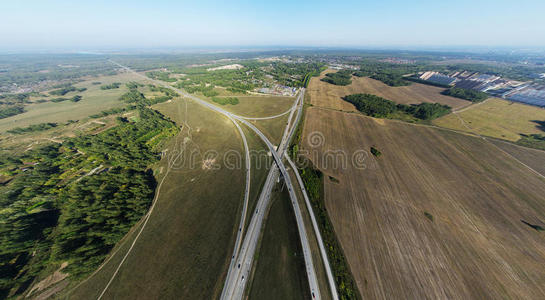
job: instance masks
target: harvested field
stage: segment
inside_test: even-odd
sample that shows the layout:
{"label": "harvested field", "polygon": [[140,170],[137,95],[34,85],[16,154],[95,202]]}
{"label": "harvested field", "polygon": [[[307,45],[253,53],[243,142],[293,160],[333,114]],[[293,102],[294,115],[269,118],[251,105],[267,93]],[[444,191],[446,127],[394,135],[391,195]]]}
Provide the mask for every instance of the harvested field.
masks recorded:
{"label": "harvested field", "polygon": [[[471,102],[453,97],[442,95],[443,88],[436,87],[417,83],[413,83],[409,86],[395,87],[391,87],[379,81],[366,77],[356,77],[352,76],[352,84],[345,86],[337,86],[321,81],[317,78],[313,78],[307,92],[311,95],[311,103],[316,106],[325,107],[345,111],[356,111],[354,107],[349,103],[345,102],[340,98],[347,95],[359,93],[367,93],[376,95],[401,104],[416,104],[424,102],[435,102],[448,105],[454,109],[459,109],[463,107],[468,106]],[[322,78],[327,73],[332,72],[332,70],[327,70],[318,78]]]}
{"label": "harvested field", "polygon": [[[491,98],[485,102],[474,105],[462,111],[458,112],[457,116],[452,114],[442,117],[433,121],[434,124],[443,127],[470,132],[512,141],[518,140],[521,133],[526,134],[530,134],[543,133],[543,131],[535,121],[545,121],[545,109],[537,107],[512,102],[497,98]],[[467,127],[462,124],[458,116],[466,122]]]}
{"label": "harvested field", "polygon": [[[327,210],[362,296],[368,299],[495,299],[502,298],[525,299],[544,299],[545,293],[545,235],[525,224],[521,220],[544,227],[545,203],[545,180],[485,140],[445,130],[388,120],[379,120],[355,114],[311,107],[307,109],[302,142],[315,164],[328,176],[333,176],[338,182],[325,180],[324,192]],[[343,150],[348,156],[346,167],[334,166],[331,154],[335,150]],[[357,168],[351,157],[358,150],[365,150],[368,154],[363,156],[364,167]],[[373,146],[383,154],[378,158],[367,152]],[[320,132],[324,138],[313,140],[309,140],[312,132]]]}
{"label": "harvested field", "polygon": [[501,149],[528,166],[544,176],[545,176],[545,151],[523,147],[518,145],[503,141],[491,139],[489,140]]}

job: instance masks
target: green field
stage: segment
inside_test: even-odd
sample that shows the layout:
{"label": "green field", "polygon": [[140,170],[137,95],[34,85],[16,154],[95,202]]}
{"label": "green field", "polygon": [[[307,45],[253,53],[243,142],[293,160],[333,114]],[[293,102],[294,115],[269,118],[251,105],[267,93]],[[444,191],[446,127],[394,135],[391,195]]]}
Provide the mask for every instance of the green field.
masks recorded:
{"label": "green field", "polygon": [[[201,99],[204,99],[228,111],[241,116],[250,117],[263,117],[274,116],[286,112],[293,105],[295,98],[293,97],[271,96],[254,96],[234,95],[239,99],[240,103],[235,105],[219,105],[210,99],[198,94]],[[262,131],[273,144],[277,145],[280,141],[288,119],[289,114],[287,114],[273,119],[259,120],[250,120],[258,129]]]}
{"label": "green field", "polygon": [[275,187],[271,199],[271,207],[264,228],[259,250],[256,252],[253,279],[249,288],[249,299],[310,299],[303,254],[301,248],[295,217],[287,189],[280,190],[281,184]]}
{"label": "green field", "polygon": [[[456,114],[451,114],[432,121],[435,125],[457,130],[475,133],[482,135],[513,141],[519,140],[521,133],[524,134],[544,133],[535,121],[545,121],[545,109],[537,107],[511,102],[497,98],[492,98],[482,103],[474,104],[468,108],[462,110]],[[465,123],[465,125],[461,122],[460,117]]]}
{"label": "green field", "polygon": [[[224,109],[235,114],[246,117],[266,117],[279,114],[285,112],[293,105],[295,98],[293,97],[271,96],[255,96],[239,95],[229,96],[230,97],[237,97],[239,100],[239,104],[233,105],[219,105]],[[209,99],[199,94],[199,97],[217,105]]]}

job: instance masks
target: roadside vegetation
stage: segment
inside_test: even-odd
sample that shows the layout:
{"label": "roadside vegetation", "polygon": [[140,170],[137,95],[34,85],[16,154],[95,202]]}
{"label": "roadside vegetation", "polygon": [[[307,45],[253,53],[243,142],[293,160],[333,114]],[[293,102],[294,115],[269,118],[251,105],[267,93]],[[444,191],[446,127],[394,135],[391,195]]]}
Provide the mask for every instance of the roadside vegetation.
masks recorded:
{"label": "roadside vegetation", "polygon": [[334,229],[328,216],[323,197],[323,174],[317,169],[312,166],[308,166],[299,170],[313,207],[322,236],[323,241],[326,249],[330,265],[333,271],[340,299],[361,299],[360,295],[339,242],[338,241]]}
{"label": "roadside vegetation", "polygon": [[[346,261],[345,257],[330,220],[325,206],[323,192],[323,174],[317,169],[311,165],[303,168],[297,167],[301,176],[306,190],[311,201],[312,207],[317,220],[328,257],[334,276],[340,299],[361,299],[360,295],[353,277]],[[305,121],[306,114],[303,111],[303,117],[297,126],[287,154],[296,162],[300,160],[297,159],[299,146],[302,136],[303,125]],[[339,182],[336,178],[331,181]]]}

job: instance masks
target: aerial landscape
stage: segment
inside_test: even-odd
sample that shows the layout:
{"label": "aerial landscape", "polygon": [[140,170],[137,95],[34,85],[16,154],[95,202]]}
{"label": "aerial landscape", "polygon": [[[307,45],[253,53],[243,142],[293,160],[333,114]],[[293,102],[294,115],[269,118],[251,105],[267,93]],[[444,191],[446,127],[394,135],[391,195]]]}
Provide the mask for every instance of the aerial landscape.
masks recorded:
{"label": "aerial landscape", "polygon": [[545,22],[541,16],[545,3],[536,0],[484,2],[459,1],[455,7],[435,2],[307,1],[258,3],[241,1],[188,3],[169,1],[67,2],[32,1],[5,3],[0,24],[0,299],[507,299],[545,299],[545,39]]}

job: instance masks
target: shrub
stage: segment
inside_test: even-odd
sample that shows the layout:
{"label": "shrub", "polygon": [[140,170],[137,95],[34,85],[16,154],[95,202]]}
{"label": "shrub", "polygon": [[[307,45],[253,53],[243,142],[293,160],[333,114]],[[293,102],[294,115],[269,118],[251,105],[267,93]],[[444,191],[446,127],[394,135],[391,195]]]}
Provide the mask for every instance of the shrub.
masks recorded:
{"label": "shrub", "polygon": [[382,154],[378,149],[374,147],[370,147],[370,152],[376,157],[380,157]]}

